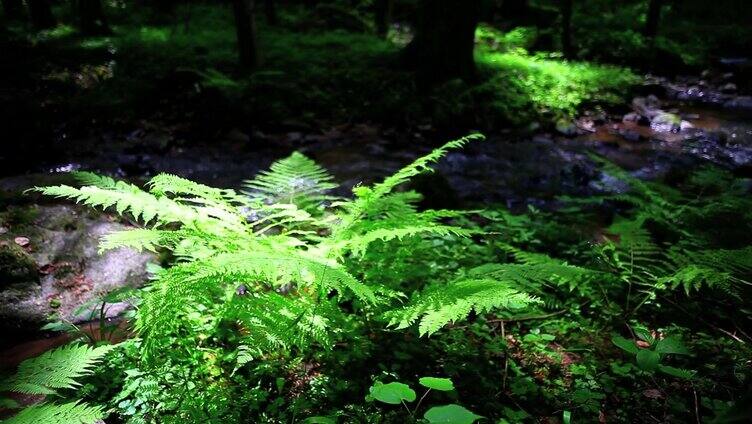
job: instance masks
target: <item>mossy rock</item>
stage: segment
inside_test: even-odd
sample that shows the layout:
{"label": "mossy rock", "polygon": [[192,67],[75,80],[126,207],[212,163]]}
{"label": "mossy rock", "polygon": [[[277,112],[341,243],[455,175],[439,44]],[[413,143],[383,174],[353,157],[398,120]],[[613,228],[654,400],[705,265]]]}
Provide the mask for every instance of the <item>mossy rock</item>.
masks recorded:
{"label": "mossy rock", "polygon": [[38,271],[37,266],[33,258],[19,246],[10,240],[0,240],[0,289],[4,289],[9,286],[18,283],[35,281],[38,277]]}

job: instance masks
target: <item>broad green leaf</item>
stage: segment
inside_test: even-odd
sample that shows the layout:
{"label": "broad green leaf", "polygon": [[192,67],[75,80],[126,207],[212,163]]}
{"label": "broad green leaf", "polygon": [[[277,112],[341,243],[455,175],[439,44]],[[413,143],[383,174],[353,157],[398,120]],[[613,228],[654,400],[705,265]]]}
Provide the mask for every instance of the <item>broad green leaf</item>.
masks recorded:
{"label": "broad green leaf", "polygon": [[642,340],[647,342],[651,344],[653,344],[654,340],[654,338],[651,332],[647,328],[640,326],[634,326],[633,330],[636,336]]}
{"label": "broad green leaf", "polygon": [[638,352],[636,357],[637,363],[640,368],[645,371],[654,371],[658,367],[660,360],[660,353],[650,350],[643,349]]}
{"label": "broad green leaf", "polygon": [[454,386],[452,381],[447,378],[425,377],[419,378],[419,384],[430,389],[442,391],[449,391],[454,390]]}
{"label": "broad green leaf", "polygon": [[475,414],[460,405],[452,404],[441,406],[431,408],[425,413],[424,418],[432,424],[471,424],[483,417]]}
{"label": "broad green leaf", "polygon": [[403,401],[411,402],[416,399],[416,394],[410,387],[405,384],[397,382],[393,382],[388,384],[376,383],[370,389],[370,395],[375,399],[381,402],[391,404],[399,404]]}
{"label": "broad green leaf", "polygon": [[684,345],[679,338],[670,336],[656,342],[655,351],[662,354],[666,354],[689,355],[690,353]]}
{"label": "broad green leaf", "polygon": [[563,410],[563,415],[562,420],[563,418],[563,424],[571,424],[571,411],[565,410],[564,412]]}
{"label": "broad green leaf", "polygon": [[315,416],[313,417],[309,417],[304,420],[303,419],[303,424],[336,424],[336,421],[328,417],[322,416]]}
{"label": "broad green leaf", "polygon": [[623,350],[636,355],[640,351],[636,344],[633,340],[627,339],[621,336],[613,336],[612,339],[612,343]]}

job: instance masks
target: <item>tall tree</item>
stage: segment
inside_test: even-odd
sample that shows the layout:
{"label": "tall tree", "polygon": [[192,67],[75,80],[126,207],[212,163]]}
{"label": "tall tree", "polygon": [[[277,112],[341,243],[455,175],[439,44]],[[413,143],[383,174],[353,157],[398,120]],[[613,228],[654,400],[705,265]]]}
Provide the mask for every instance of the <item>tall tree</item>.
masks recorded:
{"label": "tall tree", "polygon": [[561,0],[560,6],[561,12],[561,20],[562,24],[561,31],[561,39],[562,51],[565,58],[570,59],[574,57],[574,51],[572,41],[571,27],[573,10],[573,0]]}
{"label": "tall tree", "polygon": [[27,0],[27,3],[32,24],[37,30],[53,28],[57,22],[52,12],[51,5],[49,0]]}
{"label": "tall tree", "polygon": [[259,63],[259,55],[257,41],[257,31],[255,19],[255,0],[232,0],[236,26],[236,31],[239,59],[241,66],[251,69],[256,67]]}
{"label": "tall tree", "polygon": [[374,0],[374,10],[376,31],[379,36],[383,38],[387,36],[389,28],[391,24],[393,7],[394,5],[394,0]]}
{"label": "tall tree", "polygon": [[277,25],[278,19],[276,7],[275,0],[264,0],[264,8],[266,20],[269,25]]}
{"label": "tall tree", "polygon": [[480,11],[480,0],[421,0],[419,4],[419,13],[415,36],[404,52],[408,65],[417,70],[420,79],[425,83],[431,84],[454,78],[474,79],[476,71],[474,56],[474,39]]}
{"label": "tall tree", "polygon": [[661,11],[663,4],[663,0],[649,0],[645,26],[643,32],[645,36],[652,39],[657,36],[660,21]]}
{"label": "tall tree", "polygon": [[17,19],[21,17],[22,13],[23,5],[22,0],[2,0],[2,2],[4,13],[7,19]]}
{"label": "tall tree", "polygon": [[106,20],[102,5],[101,0],[78,0],[79,14],[79,24],[82,33],[88,35],[99,35],[112,33],[111,32]]}

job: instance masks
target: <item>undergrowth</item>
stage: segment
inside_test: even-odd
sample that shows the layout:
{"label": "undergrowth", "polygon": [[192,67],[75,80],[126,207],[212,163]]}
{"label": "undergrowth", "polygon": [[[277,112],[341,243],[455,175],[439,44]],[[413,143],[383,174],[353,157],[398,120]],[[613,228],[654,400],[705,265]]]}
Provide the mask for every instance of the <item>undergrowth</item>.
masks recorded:
{"label": "undergrowth", "polygon": [[[482,137],[471,136],[448,143],[373,186],[355,186],[352,199],[331,196],[335,180],[314,162],[298,152],[274,164],[271,169],[248,181],[243,192],[209,187],[172,175],[157,175],[144,188],[91,173],[76,173],[81,186],[53,186],[36,190],[129,216],[143,227],[110,234],[102,240],[101,249],[125,247],[170,253],[161,267],[151,267],[155,278],[138,295],[134,337],[110,348],[94,374],[86,356],[93,351],[80,345],[60,352],[80,353],[81,366],[69,361],[70,376],[52,366],[57,352],[27,362],[3,387],[14,392],[60,387],[59,400],[24,410],[13,419],[42,414],[79,414],[83,422],[105,414],[130,423],[193,422],[476,422],[484,417],[499,422],[532,422],[543,417],[581,422],[636,422],[650,415],[663,422],[719,419],[735,412],[733,395],[749,384],[749,311],[744,300],[749,296],[752,271],[748,185],[715,168],[702,168],[672,186],[640,180],[595,156],[605,172],[629,185],[630,191],[587,198],[563,198],[561,210],[513,215],[503,208],[469,211],[416,209],[420,194],[404,190],[402,185],[429,168],[447,152]],[[594,230],[592,222],[609,211],[610,220]],[[33,388],[21,376],[34,367]],[[417,401],[415,381],[429,390]]]}
{"label": "undergrowth", "polygon": [[[586,103],[616,103],[635,80],[627,70],[585,63],[568,63],[557,58],[529,54],[524,50],[526,35],[518,30],[503,36],[491,29],[479,30],[476,53],[479,70],[477,82],[452,81],[427,91],[418,88],[412,74],[400,68],[400,45],[368,34],[308,26],[305,15],[293,7],[281,9],[282,26],[269,26],[260,18],[258,35],[263,65],[250,75],[237,69],[231,10],[217,5],[193,4],[177,8],[172,24],[157,23],[140,9],[113,10],[113,36],[83,38],[68,24],[29,37],[30,42],[56,65],[53,74],[44,76],[78,88],[58,99],[78,112],[93,110],[119,117],[153,112],[170,119],[192,118],[192,122],[228,126],[242,116],[267,126],[282,125],[294,117],[298,125],[371,121],[401,125],[433,124],[439,127],[492,127],[505,124],[524,125],[534,121],[552,122],[563,115],[570,115]],[[158,100],[149,94],[157,90],[163,93]],[[24,37],[24,29],[16,29],[18,37]]]}

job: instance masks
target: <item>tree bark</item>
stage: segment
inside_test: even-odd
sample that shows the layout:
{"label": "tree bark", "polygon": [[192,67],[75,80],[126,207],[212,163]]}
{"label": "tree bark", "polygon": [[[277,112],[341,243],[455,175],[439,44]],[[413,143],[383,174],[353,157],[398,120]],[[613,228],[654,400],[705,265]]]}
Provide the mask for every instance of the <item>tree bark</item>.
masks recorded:
{"label": "tree bark", "polygon": [[22,0],[2,0],[2,2],[4,13],[7,19],[18,19],[22,17],[22,13],[23,5]]}
{"label": "tree bark", "polygon": [[382,38],[386,38],[391,24],[393,7],[394,5],[394,0],[375,0],[374,5],[375,23],[377,35]]}
{"label": "tree bark", "polygon": [[474,57],[474,41],[480,7],[480,0],[421,0],[415,36],[404,52],[407,64],[418,72],[419,82],[433,84],[456,78],[471,80],[475,78],[476,72]]}
{"label": "tree bark", "polygon": [[111,32],[106,20],[102,5],[101,0],[78,0],[79,12],[79,24],[82,33],[86,35],[97,35],[110,34]]}
{"label": "tree bark", "polygon": [[54,27],[57,22],[52,12],[51,5],[49,0],[28,0],[27,4],[29,9],[29,13],[32,24],[36,30],[48,29]]}
{"label": "tree bark", "polygon": [[651,39],[657,37],[660,19],[663,0],[649,0],[648,8],[645,27],[643,32],[645,36]]}
{"label": "tree bark", "polygon": [[278,25],[278,19],[276,7],[275,0],[264,0],[264,8],[266,20],[269,25]]}
{"label": "tree bark", "polygon": [[233,7],[236,25],[236,32],[240,66],[251,69],[256,67],[259,63],[259,55],[257,43],[257,32],[255,20],[255,4],[254,0],[233,0]]}
{"label": "tree bark", "polygon": [[562,51],[565,58],[570,59],[574,58],[574,51],[572,41],[571,27],[573,10],[573,0],[561,0],[560,9],[561,7],[561,17],[562,21],[561,36]]}
{"label": "tree bark", "polygon": [[528,0],[502,0],[500,9],[503,16],[517,18],[526,14],[529,8]]}

